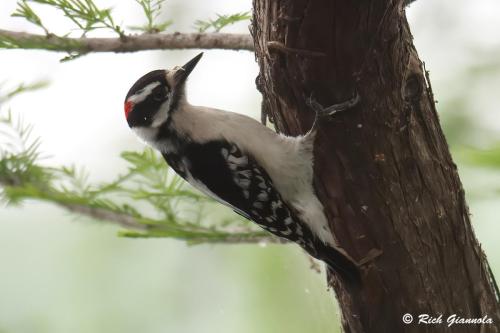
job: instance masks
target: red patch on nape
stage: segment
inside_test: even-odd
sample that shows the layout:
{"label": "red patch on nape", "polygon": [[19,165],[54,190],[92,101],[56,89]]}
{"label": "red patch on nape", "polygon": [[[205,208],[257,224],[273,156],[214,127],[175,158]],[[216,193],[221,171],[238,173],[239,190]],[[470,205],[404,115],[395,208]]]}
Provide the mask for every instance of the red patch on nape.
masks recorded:
{"label": "red patch on nape", "polygon": [[133,103],[131,101],[127,101],[125,104],[124,108],[125,110],[125,115],[127,119],[128,117],[128,116],[133,107]]}

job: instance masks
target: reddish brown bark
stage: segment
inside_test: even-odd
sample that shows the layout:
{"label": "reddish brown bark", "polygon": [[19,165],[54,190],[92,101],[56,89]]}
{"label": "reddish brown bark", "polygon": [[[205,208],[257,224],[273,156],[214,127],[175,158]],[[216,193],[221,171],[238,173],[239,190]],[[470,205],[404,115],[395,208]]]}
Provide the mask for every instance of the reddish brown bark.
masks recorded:
{"label": "reddish brown bark", "polygon": [[461,183],[439,123],[430,86],[425,77],[422,64],[413,45],[402,1],[304,0],[254,0],[254,19],[252,29],[260,72],[258,84],[264,98],[264,107],[272,117],[278,131],[292,135],[304,134],[311,127],[313,112],[305,105],[306,98],[312,94],[325,106],[348,100],[356,89],[362,98],[361,104],[352,110],[337,115],[329,122],[322,124],[316,147],[316,190],[325,207],[335,234],[344,248],[359,261],[373,248],[381,249],[383,254],[363,268],[363,287],[358,290],[348,290],[339,280],[332,283],[342,310],[343,324],[345,332],[438,332],[446,330],[446,325],[404,325],[401,318],[404,313],[439,315],[457,314],[466,318],[489,316],[495,323],[491,325],[468,325],[454,326],[452,332],[500,332],[500,309],[490,277],[486,260],[472,229]]}

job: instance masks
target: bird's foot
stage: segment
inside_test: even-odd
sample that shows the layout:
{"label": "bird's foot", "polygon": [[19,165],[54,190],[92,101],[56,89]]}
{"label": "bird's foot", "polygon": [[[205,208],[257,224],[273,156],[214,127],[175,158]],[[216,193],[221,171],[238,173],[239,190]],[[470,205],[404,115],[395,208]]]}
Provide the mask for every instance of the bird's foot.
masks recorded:
{"label": "bird's foot", "polygon": [[352,108],[359,103],[361,99],[357,91],[356,90],[355,96],[348,100],[340,103],[331,105],[332,106],[325,107],[315,100],[312,95],[306,100],[309,107],[315,111],[318,117],[330,117],[339,112],[347,110]]}

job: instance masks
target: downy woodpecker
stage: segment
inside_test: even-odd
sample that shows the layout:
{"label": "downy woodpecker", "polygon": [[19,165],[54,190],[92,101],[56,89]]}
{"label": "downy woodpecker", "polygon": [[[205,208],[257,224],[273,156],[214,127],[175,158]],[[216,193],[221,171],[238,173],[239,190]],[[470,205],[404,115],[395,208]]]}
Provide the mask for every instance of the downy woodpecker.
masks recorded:
{"label": "downy woodpecker", "polygon": [[[194,187],[275,235],[297,243],[312,256],[323,261],[347,282],[359,281],[360,273],[356,264],[338,244],[332,235],[324,210],[313,189],[313,152],[316,129],[315,125],[306,135],[297,137],[289,137],[278,134],[251,118],[240,114],[211,108],[190,105],[186,100],[185,86],[186,80],[202,56],[202,52],[181,67],[176,67],[171,70],[155,70],[141,77],[130,89],[125,100],[125,115],[129,126],[140,138],[160,152],[170,167]],[[315,103],[310,103],[317,115],[315,124],[319,116],[349,108],[357,103],[357,98],[325,109]]]}

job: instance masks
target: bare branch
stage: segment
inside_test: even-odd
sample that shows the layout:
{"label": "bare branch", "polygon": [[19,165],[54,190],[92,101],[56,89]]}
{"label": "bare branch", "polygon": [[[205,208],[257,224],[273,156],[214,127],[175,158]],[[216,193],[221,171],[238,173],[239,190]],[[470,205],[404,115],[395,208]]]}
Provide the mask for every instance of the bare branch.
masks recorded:
{"label": "bare branch", "polygon": [[131,228],[141,230],[145,230],[146,226],[138,222],[135,218],[125,214],[121,213],[114,212],[99,208],[95,208],[83,205],[72,204],[62,203],[57,203],[62,207],[66,208],[68,210],[73,213],[90,217],[97,220],[102,220],[114,223],[122,226],[127,228]]}
{"label": "bare branch", "polygon": [[[98,220],[114,223],[130,229],[146,231],[148,225],[142,224],[133,217],[122,213],[113,212],[103,209],[90,207],[83,205],[74,204],[58,203],[61,206],[73,213],[80,215],[89,217]],[[236,244],[250,244],[261,243],[266,244],[273,243],[284,244],[289,242],[273,236],[269,234],[264,235],[260,232],[250,233],[252,232],[237,233],[222,232],[220,233],[213,233],[207,234],[205,238],[201,235],[196,237],[196,243],[213,243]],[[147,233],[143,234],[128,230],[121,231],[121,235],[130,237],[151,238],[156,235]]]}
{"label": "bare branch", "polygon": [[93,52],[130,52],[146,50],[187,49],[216,49],[243,50],[254,51],[253,42],[251,36],[246,34],[216,33],[181,33],[129,35],[122,38],[89,38],[85,37],[79,38],[61,37],[54,35],[44,35],[10,31],[0,29],[0,47],[9,48],[36,49],[43,49],[53,51],[59,51],[84,53]]}

